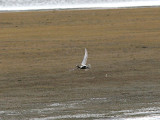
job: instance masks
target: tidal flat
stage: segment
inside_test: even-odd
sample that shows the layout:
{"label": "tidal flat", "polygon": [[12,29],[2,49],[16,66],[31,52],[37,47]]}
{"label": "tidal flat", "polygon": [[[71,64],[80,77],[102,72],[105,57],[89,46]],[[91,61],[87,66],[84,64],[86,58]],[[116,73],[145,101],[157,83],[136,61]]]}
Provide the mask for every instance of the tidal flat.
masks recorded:
{"label": "tidal flat", "polygon": [[[76,119],[114,120],[118,119],[122,120],[126,119],[131,120],[144,118],[152,120],[156,120],[160,118],[160,55],[160,7],[155,8],[114,9],[98,10],[78,10],[44,11],[12,12],[0,13],[0,119],[19,120],[23,120]],[[85,47],[88,51],[88,64],[91,64],[91,68],[87,71],[74,69],[76,65],[82,62]]]}

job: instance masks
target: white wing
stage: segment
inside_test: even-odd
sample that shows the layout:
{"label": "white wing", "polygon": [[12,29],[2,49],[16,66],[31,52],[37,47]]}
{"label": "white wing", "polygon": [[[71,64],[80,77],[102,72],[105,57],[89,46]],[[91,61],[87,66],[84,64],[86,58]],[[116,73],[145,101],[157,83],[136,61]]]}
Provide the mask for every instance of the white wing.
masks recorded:
{"label": "white wing", "polygon": [[86,66],[88,55],[87,49],[85,47],[85,54],[83,60],[81,64],[82,66]]}

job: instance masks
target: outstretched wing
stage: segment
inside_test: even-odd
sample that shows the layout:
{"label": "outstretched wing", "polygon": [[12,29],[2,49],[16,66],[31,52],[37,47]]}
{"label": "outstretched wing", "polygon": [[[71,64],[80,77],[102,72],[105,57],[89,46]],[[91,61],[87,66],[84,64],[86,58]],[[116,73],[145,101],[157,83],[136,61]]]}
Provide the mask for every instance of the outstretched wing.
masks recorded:
{"label": "outstretched wing", "polygon": [[85,47],[85,54],[83,60],[81,64],[82,66],[86,66],[88,55],[87,49]]}

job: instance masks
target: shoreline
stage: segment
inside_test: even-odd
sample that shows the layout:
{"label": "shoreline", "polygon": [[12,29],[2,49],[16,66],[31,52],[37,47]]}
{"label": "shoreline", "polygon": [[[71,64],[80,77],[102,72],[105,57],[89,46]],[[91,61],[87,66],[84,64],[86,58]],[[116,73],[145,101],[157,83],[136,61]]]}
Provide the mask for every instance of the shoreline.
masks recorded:
{"label": "shoreline", "polygon": [[100,7],[86,8],[66,8],[52,9],[37,9],[23,10],[0,10],[0,13],[7,13],[22,12],[30,12],[45,11],[76,11],[83,10],[81,11],[86,10],[112,10],[116,9],[114,10],[128,9],[132,9],[147,8],[159,8],[160,6],[160,5],[155,5],[157,6],[142,6],[128,7],[112,7],[108,8],[106,7]]}

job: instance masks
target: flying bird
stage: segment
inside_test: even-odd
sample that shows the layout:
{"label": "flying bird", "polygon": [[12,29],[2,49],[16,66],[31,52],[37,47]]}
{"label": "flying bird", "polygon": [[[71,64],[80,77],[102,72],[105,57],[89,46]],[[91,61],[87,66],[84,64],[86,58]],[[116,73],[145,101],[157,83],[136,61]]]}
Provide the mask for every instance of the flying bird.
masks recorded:
{"label": "flying bird", "polygon": [[91,67],[91,65],[90,64],[86,65],[87,61],[88,55],[87,49],[85,47],[85,54],[82,62],[80,66],[79,65],[75,66],[79,69],[90,69]]}

